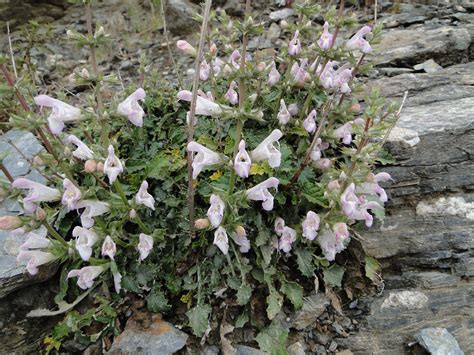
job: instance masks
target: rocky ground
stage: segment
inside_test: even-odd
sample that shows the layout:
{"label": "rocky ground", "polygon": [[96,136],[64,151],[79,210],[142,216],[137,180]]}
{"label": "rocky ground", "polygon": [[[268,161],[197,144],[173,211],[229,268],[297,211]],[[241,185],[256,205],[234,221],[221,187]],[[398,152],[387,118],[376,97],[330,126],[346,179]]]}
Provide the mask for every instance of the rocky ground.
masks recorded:
{"label": "rocky ground", "polygon": [[[292,339],[290,354],[321,354],[337,352],[363,354],[418,353],[417,341],[436,354],[453,354],[474,353],[474,199],[474,45],[474,5],[470,3],[453,4],[438,2],[434,5],[401,4],[395,13],[390,2],[380,2],[379,20],[386,26],[382,41],[375,49],[375,67],[369,74],[371,85],[379,87],[388,98],[400,101],[405,91],[409,93],[400,121],[392,132],[387,146],[397,162],[383,169],[391,173],[395,181],[388,189],[391,197],[385,222],[362,234],[361,248],[381,261],[385,288],[379,295],[356,300],[344,306],[344,316],[332,313],[325,295],[316,295],[307,301],[305,314],[290,315],[288,325],[300,331]],[[0,233],[0,353],[15,351],[33,351],[54,320],[26,321],[24,317],[29,309],[48,306],[54,291],[53,282],[24,287],[51,277],[55,270],[45,270],[39,278],[29,278],[13,259],[19,241]],[[119,71],[124,81],[136,78],[139,55],[146,54],[167,79],[173,78],[164,38],[159,34],[160,22],[145,21],[151,10],[149,3],[120,0],[110,0],[97,5],[94,18],[108,27],[118,41],[103,58],[113,52],[113,60],[100,63],[105,71]],[[53,34],[58,40],[46,44],[48,51],[34,49],[31,53],[41,72],[40,80],[46,84],[81,92],[64,78],[87,61],[87,51],[73,48],[62,39],[69,25],[80,31],[85,31],[84,13],[77,6],[63,7],[60,2],[22,4],[21,13],[54,24]],[[159,349],[162,354],[180,350],[189,340],[186,335],[159,317],[153,317],[145,330],[139,327],[132,317],[123,333],[113,346],[113,353],[127,352],[137,343],[144,349]],[[0,150],[8,149],[13,155],[4,162],[16,175],[44,179],[30,164],[31,159],[41,148],[27,133],[10,131],[0,138]],[[260,2],[258,10],[268,29],[261,38],[250,43],[250,47],[269,48],[284,41],[279,23],[281,19],[294,20],[292,11]],[[172,42],[193,30],[189,17],[195,6],[180,0],[170,2],[168,21],[173,32]],[[14,45],[21,41],[18,30],[19,16],[0,7],[0,21],[10,18]],[[17,212],[19,205],[7,200],[0,203],[0,214]],[[232,12],[238,15],[242,8],[231,2],[222,2]],[[257,350],[240,345],[238,354],[259,354]],[[218,349],[210,346],[202,354],[218,354]],[[372,15],[361,11],[361,21],[370,20]],[[186,58],[178,57],[182,68],[187,66]],[[294,322],[301,315],[306,323]],[[2,46],[5,52],[7,45],[4,35]],[[188,353],[197,353],[190,347]]]}

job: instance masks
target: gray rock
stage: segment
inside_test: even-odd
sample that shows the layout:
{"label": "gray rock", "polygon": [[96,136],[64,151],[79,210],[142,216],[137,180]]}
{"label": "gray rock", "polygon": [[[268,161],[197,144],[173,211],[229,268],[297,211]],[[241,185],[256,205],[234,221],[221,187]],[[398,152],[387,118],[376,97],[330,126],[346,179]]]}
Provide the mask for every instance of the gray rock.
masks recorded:
{"label": "gray rock", "polygon": [[281,29],[279,25],[275,23],[272,23],[269,28],[268,28],[266,37],[270,40],[273,40],[278,39],[281,33]]}
{"label": "gray rock", "polygon": [[216,346],[207,346],[201,351],[200,355],[219,355],[219,348]]}
{"label": "gray rock", "polygon": [[464,355],[464,353],[459,347],[459,345],[455,338],[449,333],[447,329],[443,328],[426,328],[421,330],[415,334],[415,338],[419,343],[422,346],[432,355]]}
{"label": "gray rock", "polygon": [[283,9],[271,12],[269,15],[270,19],[274,21],[278,21],[286,19],[294,15],[294,10],[290,8],[285,8]]}
{"label": "gray rock", "polygon": [[423,70],[424,71],[427,73],[433,73],[438,71],[443,68],[432,59],[430,59],[422,63],[418,64],[413,67],[415,70],[419,71]]}
{"label": "gray rock", "polygon": [[414,72],[413,71],[413,70],[409,68],[403,68],[381,67],[383,68],[379,68],[379,72],[382,74],[390,77],[402,74],[406,74]]}
{"label": "gray rock", "polygon": [[169,29],[173,34],[180,35],[189,34],[199,30],[199,24],[194,20],[194,16],[199,12],[199,7],[187,0],[167,0],[165,10],[167,25]]}
{"label": "gray rock", "polygon": [[304,329],[312,324],[317,321],[318,317],[321,316],[326,309],[330,302],[328,298],[324,294],[316,293],[304,299],[304,302],[301,310],[298,311],[293,318],[291,323],[291,327],[301,330]]}
{"label": "gray rock", "polygon": [[149,327],[145,328],[140,322],[132,318],[128,320],[125,330],[115,339],[108,354],[127,354],[164,355],[172,354],[183,348],[186,344],[188,336],[187,334],[179,330],[169,323],[162,320],[160,315],[153,315]]}
{"label": "gray rock", "polygon": [[255,348],[243,345],[236,345],[235,348],[237,351],[237,355],[268,355],[267,353]]}
{"label": "gray rock", "polygon": [[288,346],[287,350],[289,355],[305,355],[305,348],[300,342],[296,342]]}

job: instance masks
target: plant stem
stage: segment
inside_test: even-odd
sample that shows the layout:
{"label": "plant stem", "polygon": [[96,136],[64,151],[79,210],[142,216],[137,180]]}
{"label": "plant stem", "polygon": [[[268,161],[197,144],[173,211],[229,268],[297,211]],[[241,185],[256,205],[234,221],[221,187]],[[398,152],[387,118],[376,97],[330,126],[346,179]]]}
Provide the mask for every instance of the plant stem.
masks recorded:
{"label": "plant stem", "polygon": [[[248,35],[244,31],[242,41],[242,48],[240,70],[240,77],[238,85],[239,95],[239,110],[241,114],[243,110],[246,98],[246,94],[247,90],[245,81],[245,77],[246,54],[248,42]],[[237,120],[235,136],[235,140],[233,154],[233,162],[237,154],[240,141],[242,136],[243,122],[241,117],[239,116]],[[236,178],[236,174],[235,169],[232,169],[230,178],[229,183],[229,194],[232,194],[235,186]],[[251,11],[251,0],[246,0],[245,11],[245,22],[248,19]]]}
{"label": "plant stem", "polygon": [[59,233],[45,220],[43,220],[42,223],[46,228],[51,235],[58,241],[67,248],[69,249],[69,245]]}
{"label": "plant stem", "polygon": [[173,66],[173,69],[178,79],[178,82],[181,88],[183,85],[183,83],[182,79],[181,74],[178,69],[177,63],[171,49],[170,43],[171,43],[169,38],[166,20],[164,4],[165,0],[161,0],[160,3],[160,10],[162,18],[163,26],[163,32],[165,39],[168,52],[170,58]]}
{"label": "plant stem", "polygon": [[[200,66],[204,45],[210,14],[211,4],[212,6],[212,0],[206,0],[202,26],[201,29],[199,45],[195,63],[195,69],[191,103],[188,126],[187,129],[188,131],[187,144],[194,140],[194,124],[196,108],[197,94],[199,83]],[[194,195],[193,172],[192,163],[193,159],[192,154],[188,149],[187,153],[188,187],[188,199],[189,221],[189,228],[192,239],[195,237],[194,216]]]}
{"label": "plant stem", "polygon": [[0,170],[4,173],[8,180],[12,183],[14,180],[13,176],[9,173],[8,169],[6,168],[2,162],[0,162]]}
{"label": "plant stem", "polygon": [[231,270],[232,276],[236,277],[235,269],[234,268],[231,260],[230,257],[229,253],[227,253],[226,256],[228,262]]}

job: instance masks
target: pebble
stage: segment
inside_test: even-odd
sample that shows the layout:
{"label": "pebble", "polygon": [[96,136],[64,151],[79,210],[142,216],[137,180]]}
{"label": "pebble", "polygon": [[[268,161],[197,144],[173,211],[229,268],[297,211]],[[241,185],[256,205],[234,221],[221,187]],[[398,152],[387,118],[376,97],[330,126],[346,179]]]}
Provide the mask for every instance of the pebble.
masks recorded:
{"label": "pebble", "polygon": [[269,15],[270,19],[274,21],[278,21],[286,19],[294,15],[294,10],[290,8],[285,8],[283,9],[271,12]]}
{"label": "pebble", "polygon": [[413,67],[415,70],[420,71],[422,70],[426,72],[427,73],[433,73],[443,69],[443,68],[432,59],[430,59],[422,63],[418,64]]}
{"label": "pebble", "polygon": [[431,355],[464,355],[464,352],[461,350],[457,341],[445,328],[426,328],[421,330],[415,334],[415,338],[421,346],[427,350]]}

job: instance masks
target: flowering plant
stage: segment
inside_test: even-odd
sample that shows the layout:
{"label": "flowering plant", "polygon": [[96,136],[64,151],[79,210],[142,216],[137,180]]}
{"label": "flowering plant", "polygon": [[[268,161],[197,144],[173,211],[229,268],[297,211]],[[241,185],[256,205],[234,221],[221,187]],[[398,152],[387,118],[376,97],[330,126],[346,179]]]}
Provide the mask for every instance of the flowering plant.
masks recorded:
{"label": "flowering plant", "polygon": [[[352,36],[355,22],[332,9],[321,26],[310,20],[322,9],[308,3],[296,7],[298,22],[281,24],[290,37],[287,45],[271,54],[248,50],[249,38],[262,31],[262,26],[252,19],[248,0],[245,19],[240,22],[232,20],[223,12],[210,14],[207,0],[199,47],[182,40],[177,41],[178,51],[196,60],[193,85],[176,88],[161,82],[158,91],[151,77],[106,103],[102,93],[104,86],[115,85],[114,77],[99,73],[94,50],[108,38],[101,27],[93,33],[88,2],[88,35],[68,31],[69,37],[91,48],[91,72],[84,70],[74,74],[74,79],[93,88],[85,99],[91,106],[81,107],[53,98],[57,93],[33,97],[36,109],[17,91],[25,110],[24,115],[14,115],[10,121],[11,127],[30,128],[41,140],[47,150],[42,154],[44,182],[11,177],[2,165],[11,182],[11,193],[23,202],[24,214],[19,217],[2,217],[0,227],[29,235],[18,257],[33,275],[42,264],[57,262],[62,266],[60,301],[65,297],[67,289],[85,290],[111,284],[116,293],[135,292],[144,297],[150,310],[164,312],[176,307],[175,301],[187,304],[188,323],[196,336],[208,336],[211,319],[222,316],[212,308],[224,305],[236,309],[234,322],[241,326],[250,320],[250,312],[257,312],[251,302],[265,302],[266,318],[272,320],[281,312],[286,298],[296,310],[301,307],[311,279],[332,279],[325,286],[327,293],[334,286],[340,286],[344,271],[344,258],[337,259],[357,234],[358,220],[371,227],[374,217],[382,218],[387,196],[381,184],[391,179],[387,173],[373,173],[374,164],[383,161],[383,143],[399,114],[393,105],[387,106],[375,90],[365,97],[356,76],[370,68],[363,61],[380,32],[377,27],[365,26]],[[50,234],[43,238],[31,231],[42,223]],[[273,351],[266,344],[264,331],[256,338],[264,350]],[[205,36],[210,17],[214,29]],[[252,326],[262,328],[266,323],[252,322]]]}

